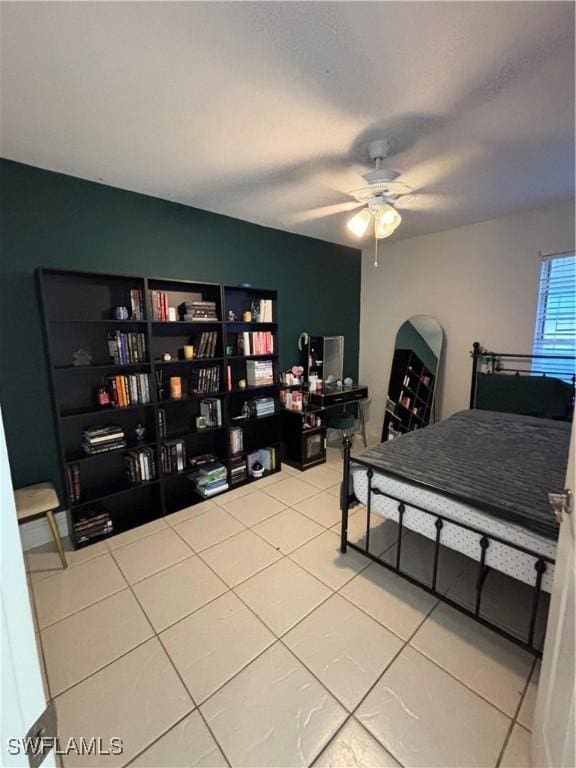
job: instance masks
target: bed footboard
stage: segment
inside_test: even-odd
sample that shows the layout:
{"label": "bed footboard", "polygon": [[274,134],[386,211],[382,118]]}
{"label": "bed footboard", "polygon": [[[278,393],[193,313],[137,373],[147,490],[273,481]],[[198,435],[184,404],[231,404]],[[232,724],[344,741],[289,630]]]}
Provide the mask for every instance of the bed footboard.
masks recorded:
{"label": "bed footboard", "polygon": [[[539,657],[542,655],[542,643],[537,642],[536,625],[541,598],[543,577],[548,568],[555,564],[552,558],[464,523],[431,511],[410,502],[410,507],[432,517],[436,533],[433,542],[432,576],[428,584],[402,569],[402,546],[406,505],[403,500],[387,494],[372,484],[373,478],[378,469],[363,459],[351,458],[351,441],[347,438],[344,443],[344,460],[340,502],[342,515],[341,534],[341,552],[346,553],[348,547],[359,552],[378,564],[402,577],[447,604]],[[485,561],[492,542],[499,542],[534,558],[534,582],[531,586],[532,592],[530,610],[527,618],[525,635],[519,637],[481,615],[483,591],[490,568]],[[475,589],[475,603],[473,609],[454,600],[437,589],[438,574],[442,551],[442,533],[448,523],[479,535],[478,567]],[[370,552],[370,539],[373,496],[383,496],[393,501],[397,506],[399,528],[395,555],[393,563],[387,562],[380,557]],[[353,465],[365,469],[368,480],[368,491],[366,509],[366,526],[363,546],[348,540],[349,511],[352,498],[351,475]]]}

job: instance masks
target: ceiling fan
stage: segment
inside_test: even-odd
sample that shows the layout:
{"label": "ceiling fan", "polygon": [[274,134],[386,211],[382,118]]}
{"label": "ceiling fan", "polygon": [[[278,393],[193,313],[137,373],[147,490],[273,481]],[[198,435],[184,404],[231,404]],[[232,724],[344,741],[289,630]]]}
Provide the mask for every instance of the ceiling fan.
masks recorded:
{"label": "ceiling fan", "polygon": [[366,148],[369,158],[374,164],[374,169],[363,175],[366,184],[350,192],[357,202],[365,206],[347,222],[347,227],[355,236],[362,237],[372,225],[375,239],[375,258],[374,265],[378,267],[378,258],[377,251],[378,241],[391,236],[401,223],[402,218],[396,206],[404,198],[412,199],[414,190],[398,179],[400,172],[383,167],[383,162],[390,153],[393,145],[392,141],[388,139],[378,139],[369,142]]}

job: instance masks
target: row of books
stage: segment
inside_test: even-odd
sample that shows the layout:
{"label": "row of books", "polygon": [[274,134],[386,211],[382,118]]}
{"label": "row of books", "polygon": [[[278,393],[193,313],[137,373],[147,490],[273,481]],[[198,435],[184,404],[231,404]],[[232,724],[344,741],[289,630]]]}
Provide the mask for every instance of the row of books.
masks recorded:
{"label": "row of books", "polygon": [[211,358],[215,357],[216,349],[218,338],[218,331],[210,331],[208,332],[203,332],[200,337],[200,340],[197,346],[196,358]]}
{"label": "row of books", "polygon": [[109,354],[115,364],[120,365],[134,363],[146,362],[147,358],[146,345],[146,338],[144,333],[129,332],[125,333],[117,330],[108,332],[108,344]]}
{"label": "row of books", "polygon": [[221,400],[218,398],[205,398],[200,403],[200,414],[205,420],[207,427],[216,427],[222,425],[222,409]]}
{"label": "row of books", "polygon": [[168,293],[162,291],[152,290],[150,293],[151,304],[152,308],[152,319],[156,321],[167,321],[171,319],[176,320],[175,308],[173,308],[173,313],[170,312]]}
{"label": "row of books", "polygon": [[274,375],[273,360],[248,360],[246,363],[246,378],[248,386],[270,386],[274,384]]}
{"label": "row of books", "polygon": [[110,515],[105,509],[100,506],[96,506],[93,508],[83,511],[82,516],[75,521],[73,525],[73,530],[76,541],[79,544],[86,543],[96,538],[112,534],[114,527]]}
{"label": "row of books", "polygon": [[148,374],[144,373],[112,376],[106,378],[106,386],[111,404],[118,407],[125,407],[136,404],[145,404],[151,402],[151,397]]}
{"label": "row of books", "polygon": [[187,322],[218,322],[218,317],[216,303],[215,301],[210,301],[199,300],[195,301],[182,302],[178,308],[180,319]]}
{"label": "row of books", "polygon": [[130,289],[130,296],[131,319],[137,321],[144,321],[144,307],[142,291],[139,289]]}
{"label": "row of books", "polygon": [[166,474],[172,474],[183,471],[186,467],[187,460],[186,451],[186,445],[184,441],[180,439],[168,441],[161,443],[161,461],[162,471]]}
{"label": "row of books", "polygon": [[129,451],[124,457],[124,464],[127,476],[129,480],[132,484],[136,484],[154,479],[156,476],[156,465],[153,448],[145,447]]}
{"label": "row of books", "polygon": [[259,314],[259,322],[265,323],[266,322],[273,322],[273,303],[272,299],[260,299],[259,302],[260,311]]}
{"label": "row of books", "polygon": [[275,350],[274,337],[272,333],[268,331],[261,331],[249,332],[247,331],[242,333],[237,334],[236,345],[238,354],[246,356],[252,355],[273,354]]}
{"label": "row of books", "polygon": [[220,366],[214,366],[212,367],[194,369],[190,378],[190,391],[196,393],[212,393],[220,391],[221,379]]}
{"label": "row of books", "polygon": [[85,452],[90,455],[94,455],[126,447],[126,440],[124,431],[122,427],[115,425],[98,425],[89,427],[83,430],[82,435],[82,446]]}

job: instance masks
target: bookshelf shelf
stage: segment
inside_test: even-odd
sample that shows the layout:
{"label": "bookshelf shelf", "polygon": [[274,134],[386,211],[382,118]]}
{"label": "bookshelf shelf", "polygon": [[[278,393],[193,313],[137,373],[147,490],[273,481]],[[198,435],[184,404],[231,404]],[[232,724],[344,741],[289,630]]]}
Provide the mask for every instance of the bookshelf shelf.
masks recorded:
{"label": "bookshelf shelf", "polygon": [[153,320],[151,324],[154,328],[159,326],[162,327],[181,327],[207,328],[221,326],[222,322],[217,320],[213,321],[187,321],[183,320],[167,321]]}
{"label": "bookshelf shelf", "polygon": [[[271,468],[264,476],[280,471],[278,385],[237,387],[239,381],[255,374],[248,361],[272,361],[275,382],[278,378],[278,309],[276,291],[157,277],[116,275],[53,269],[37,269],[61,471],[61,500],[68,511],[69,529],[75,546],[84,546],[207,499],[191,479],[190,458],[213,454],[226,468],[229,488],[255,481],[248,467],[241,483],[232,481],[238,474],[238,457],[231,456],[230,428],[241,428],[245,443],[240,460],[246,462],[256,454]],[[106,427],[116,427],[124,432],[127,445],[92,455],[82,451],[82,435],[89,428],[106,431]],[[163,472],[164,444],[178,440],[185,443],[187,462],[183,470],[173,473]],[[274,397],[276,412],[239,421],[231,419],[258,397]],[[269,322],[225,322],[229,310],[240,318],[247,311],[258,314]],[[182,398],[166,398],[172,377],[181,377]],[[72,365],[76,351],[86,349],[95,363],[83,366]],[[222,424],[199,429],[195,426],[200,415],[215,423],[214,411]],[[190,345],[207,356],[184,359],[182,347]],[[106,391],[125,406],[97,405]],[[121,321],[112,317],[115,307],[126,307],[132,316]],[[273,348],[273,352],[247,355],[239,354],[244,348],[252,352]],[[103,517],[112,524],[112,530],[97,527]],[[219,387],[217,392],[192,392],[206,386]],[[250,347],[239,345],[239,337],[250,336]],[[143,361],[118,364],[118,359],[133,359],[134,354]],[[221,405],[204,405],[201,401],[217,399]],[[151,477],[143,482],[131,483],[130,478]],[[84,371],[84,376],[68,375],[68,371]],[[162,355],[170,353],[172,360],[162,361]],[[143,428],[145,440],[135,440]]]}
{"label": "bookshelf shelf", "polygon": [[72,502],[70,506],[74,509],[80,508],[85,506],[130,493],[144,488],[158,485],[160,481],[157,479],[129,485],[124,484],[115,486],[110,486],[110,490],[97,492],[77,502]]}
{"label": "bookshelf shelf", "polygon": [[80,371],[103,370],[117,371],[119,372],[134,369],[150,368],[151,364],[150,362],[141,362],[139,363],[129,363],[123,364],[109,363],[97,364],[74,366],[76,365],[57,365],[53,368],[58,371]]}
{"label": "bookshelf shelf", "polygon": [[246,418],[240,419],[235,419],[232,417],[230,421],[232,426],[241,426],[244,424],[250,424],[255,422],[259,422],[279,416],[280,412],[279,409],[273,413],[260,416],[254,416]]}
{"label": "bookshelf shelf", "polygon": [[187,403],[185,402],[201,400],[212,397],[222,397],[228,393],[221,391],[220,392],[208,393],[196,393],[182,396],[181,398],[168,398],[158,401],[157,405],[161,407],[170,404]]}
{"label": "bookshelf shelf", "polygon": [[139,448],[150,447],[156,447],[156,442],[138,442],[134,441],[129,443],[124,447],[92,454],[88,454],[82,450],[66,453],[65,464],[75,464],[81,462],[100,459],[120,455]]}
{"label": "bookshelf shelf", "polygon": [[269,354],[249,355],[230,355],[226,358],[229,360],[248,360],[271,359],[277,359],[278,355],[275,353],[267,353]]}
{"label": "bookshelf shelf", "polygon": [[211,427],[207,427],[203,429],[188,430],[172,433],[161,439],[165,441],[175,440],[194,437],[216,432],[224,432],[229,428],[224,425],[221,426]]}
{"label": "bookshelf shelf", "polygon": [[224,361],[224,357],[215,357],[213,358],[195,358],[190,360],[182,359],[166,361],[160,360],[155,360],[155,367],[184,365],[199,365],[207,367],[213,364],[220,363],[220,364]]}
{"label": "bookshelf shelf", "polygon": [[247,322],[241,321],[236,321],[232,322],[226,322],[226,326],[234,330],[247,330],[251,328],[260,330],[264,330],[268,329],[272,330],[277,328],[277,323],[273,322],[262,323],[258,322],[251,321]]}
{"label": "bookshelf shelf", "polygon": [[147,320],[120,320],[112,318],[46,318],[47,323],[72,324],[92,324],[121,325],[141,325],[143,326],[147,324]]}
{"label": "bookshelf shelf", "polygon": [[148,403],[141,403],[128,406],[105,407],[83,408],[73,409],[66,411],[60,411],[61,418],[66,419],[90,416],[115,415],[126,412],[150,408],[157,404],[153,402]]}

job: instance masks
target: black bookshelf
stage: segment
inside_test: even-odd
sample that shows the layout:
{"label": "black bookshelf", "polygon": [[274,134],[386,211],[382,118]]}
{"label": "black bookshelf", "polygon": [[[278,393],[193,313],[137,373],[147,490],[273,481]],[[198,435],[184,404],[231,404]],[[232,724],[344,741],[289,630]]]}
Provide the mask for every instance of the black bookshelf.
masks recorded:
{"label": "black bookshelf", "polygon": [[395,433],[404,433],[427,426],[431,421],[435,379],[434,375],[417,355],[411,349],[396,349],[394,355],[388,393],[382,436],[383,441],[387,440]]}
{"label": "black bookshelf", "polygon": [[[247,469],[244,477],[233,482],[232,468],[262,450],[265,459],[275,456],[264,476],[280,470],[280,415],[278,409],[278,375],[277,292],[194,281],[46,269],[37,269],[65,505],[68,510],[70,535],[77,548],[205,500],[189,477],[192,470],[188,459],[207,453],[213,454],[227,467],[229,489],[254,481]],[[89,455],[82,448],[83,431],[90,427],[105,427],[118,426],[127,444]],[[186,453],[186,465],[179,471],[164,471],[162,464],[163,445],[182,440]],[[262,386],[248,385],[248,361],[270,361],[273,378]],[[203,400],[218,400],[222,423],[202,428],[197,422]],[[216,309],[213,317],[182,319],[186,302],[209,303]],[[87,514],[108,516],[113,528],[87,538]],[[245,321],[242,315],[263,300],[269,301],[266,310],[272,321]],[[274,412],[256,418],[254,400],[262,396],[274,400]],[[239,456],[231,453],[230,428],[242,427],[243,449]],[[146,455],[137,461],[138,482],[128,479],[126,464],[136,449]],[[122,405],[100,405],[98,394],[104,389],[120,400]],[[250,333],[254,354],[247,355],[238,340]],[[126,307],[130,317],[113,318],[114,307]],[[185,360],[183,347],[194,346],[194,358]],[[242,414],[246,402],[250,408],[249,418],[237,419]],[[227,322],[228,311],[241,319]],[[78,350],[86,350],[90,357],[78,355]],[[111,348],[122,358],[111,358]]]}

